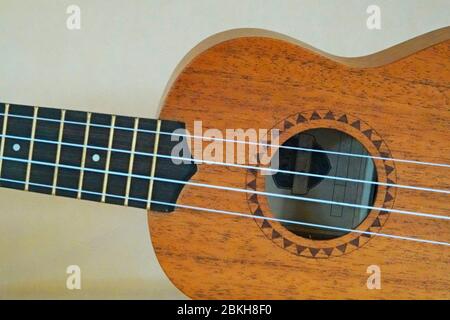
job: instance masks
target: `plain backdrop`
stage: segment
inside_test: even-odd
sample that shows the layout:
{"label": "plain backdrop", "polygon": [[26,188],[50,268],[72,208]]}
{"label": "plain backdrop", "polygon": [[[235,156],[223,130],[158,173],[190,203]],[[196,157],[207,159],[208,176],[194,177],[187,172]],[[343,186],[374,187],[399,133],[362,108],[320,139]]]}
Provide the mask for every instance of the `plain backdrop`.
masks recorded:
{"label": "plain backdrop", "polygon": [[[450,25],[450,1],[446,0],[349,0],[345,1],[333,0],[189,0],[0,0],[0,101],[45,106],[146,117],[156,117],[166,85],[178,64],[189,51],[205,39],[217,33],[238,28],[257,28],[274,31],[297,39],[329,53],[341,56],[361,56],[376,52],[421,34]],[[0,190],[0,298],[185,298],[165,276],[155,257],[150,243],[145,211],[6,190]],[[82,290],[66,290],[66,268],[70,265],[79,265],[82,272]],[[370,30],[366,28],[367,7],[374,4],[381,8],[381,30]],[[81,8],[81,30],[71,30],[66,27],[67,7],[74,4]]]}

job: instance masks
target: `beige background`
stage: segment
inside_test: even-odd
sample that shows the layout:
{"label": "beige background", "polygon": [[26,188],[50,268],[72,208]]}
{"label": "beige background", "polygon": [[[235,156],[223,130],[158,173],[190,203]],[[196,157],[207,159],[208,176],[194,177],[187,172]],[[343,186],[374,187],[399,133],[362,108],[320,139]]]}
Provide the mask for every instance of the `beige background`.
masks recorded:
{"label": "beige background", "polygon": [[[156,117],[164,89],[177,65],[191,49],[208,37],[220,32],[237,28],[258,28],[270,30],[295,38],[324,51],[341,56],[360,56],[375,52],[429,31],[450,25],[450,0],[364,1],[224,0],[146,0],[0,0],[0,101],[148,117]],[[154,256],[149,239],[145,213],[140,210],[17,192],[3,189],[0,194],[0,298],[185,298],[167,279]],[[72,264],[80,265],[82,272],[82,290],[69,291],[65,287],[66,267]],[[382,11],[382,30],[376,31],[366,29],[366,9],[369,4],[378,4]],[[82,28],[78,31],[69,31],[66,27],[66,7],[71,4],[79,5],[82,11]]]}

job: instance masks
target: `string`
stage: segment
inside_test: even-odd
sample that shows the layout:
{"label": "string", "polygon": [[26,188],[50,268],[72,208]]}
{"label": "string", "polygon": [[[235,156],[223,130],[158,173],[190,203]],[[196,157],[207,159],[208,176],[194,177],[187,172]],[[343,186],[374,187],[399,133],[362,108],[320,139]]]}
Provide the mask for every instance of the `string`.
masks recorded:
{"label": "string", "polygon": [[[129,197],[129,200],[148,203],[149,202],[156,204],[181,208],[204,212],[221,214],[246,218],[273,221],[283,223],[293,224],[311,227],[327,229],[336,231],[349,232],[364,234],[402,240],[446,246],[450,246],[450,243],[446,242],[431,240],[402,236],[366,231],[336,227],[326,225],[303,222],[269,217],[257,216],[249,214],[231,211],[200,207],[152,200]],[[12,183],[24,184],[25,182],[17,180],[2,178],[0,178],[0,181]],[[49,188],[53,188],[53,186],[42,184],[29,182],[30,186]],[[65,191],[77,192],[79,190],[63,187],[56,187],[57,189]],[[100,196],[102,196],[102,193],[91,191],[83,191],[83,193]],[[105,194],[109,197],[124,199],[126,198],[123,196],[109,194]]]}
{"label": "string", "polygon": [[[185,185],[236,192],[262,195],[264,196],[303,201],[316,203],[348,207],[371,210],[375,210],[400,214],[430,218],[445,220],[450,220],[450,216],[446,216],[419,212],[370,206],[346,203],[347,202],[340,202],[322,199],[318,199],[282,194],[276,194],[268,192],[243,189],[231,187],[214,185],[188,181],[184,181],[159,177],[149,177],[135,174],[131,174],[107,170],[88,168],[84,168],[85,171],[93,172],[111,175],[116,175],[135,178]],[[56,164],[33,160],[20,159],[8,157],[0,157],[3,160],[20,162],[28,164],[32,164],[43,165],[52,167],[56,167]],[[58,166],[61,168],[80,170],[79,167],[69,165],[59,164]]]}
{"label": "string", "polygon": [[[290,150],[311,152],[328,154],[342,156],[354,157],[378,160],[398,162],[439,167],[450,168],[450,164],[428,162],[413,160],[376,156],[350,153],[326,150],[278,145],[271,144],[267,143],[235,140],[229,139],[201,136],[170,132],[142,129],[138,129],[138,132],[182,137],[202,140],[227,142],[241,144],[246,144],[274,148],[286,149]],[[42,117],[35,118],[38,120],[61,123],[61,120]],[[30,116],[9,114],[6,116],[27,119],[33,119],[34,117]],[[64,123],[85,126],[86,123],[74,121],[64,120]],[[111,129],[110,125],[94,124],[89,124],[95,127]],[[116,126],[115,129],[129,131],[133,131],[134,129],[120,126]],[[0,116],[5,115],[4,113],[0,113]]]}
{"label": "string", "polygon": [[222,162],[199,159],[195,159],[183,157],[163,155],[159,154],[133,151],[123,149],[109,148],[104,147],[72,143],[62,142],[36,138],[32,139],[13,135],[6,135],[0,134],[0,137],[26,141],[31,141],[58,145],[62,145],[74,147],[95,149],[105,151],[112,151],[122,153],[152,157],[156,157],[174,160],[186,161],[213,165],[217,165],[248,169],[295,175],[312,177],[335,180],[356,183],[361,183],[381,186],[415,190],[420,191],[432,192],[437,193],[450,194],[450,190],[445,190],[425,187],[404,185],[392,183],[365,180],[357,179],[335,176],[301,172],[279,169],[268,168],[255,166]]}

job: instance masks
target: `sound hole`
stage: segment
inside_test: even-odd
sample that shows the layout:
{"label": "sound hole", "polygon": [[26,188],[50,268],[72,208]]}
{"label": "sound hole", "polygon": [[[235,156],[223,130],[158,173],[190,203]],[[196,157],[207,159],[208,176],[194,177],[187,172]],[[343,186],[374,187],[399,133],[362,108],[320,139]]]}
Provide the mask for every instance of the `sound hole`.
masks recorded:
{"label": "sound hole", "polygon": [[[279,158],[279,169],[309,174],[314,176],[292,174],[279,172],[266,178],[266,191],[275,194],[285,194],[312,199],[366,206],[373,206],[377,189],[375,184],[353,182],[327,178],[328,177],[339,177],[373,182],[377,181],[376,169],[372,159],[365,157],[355,157],[336,154],[332,152],[368,155],[367,149],[357,140],[344,132],[333,129],[320,128],[302,132],[292,137],[282,145],[285,146],[316,150],[324,152],[304,151],[297,150],[290,148],[281,148],[277,151]],[[307,238],[317,240],[327,240],[342,236],[350,232],[338,228],[349,229],[354,229],[363,222],[369,213],[369,209],[345,206],[320,202],[281,198],[272,195],[268,200],[270,208],[276,218],[318,225],[329,226],[329,228],[288,223],[281,223],[285,228],[298,235]],[[275,163],[272,163],[272,168],[276,169]]]}

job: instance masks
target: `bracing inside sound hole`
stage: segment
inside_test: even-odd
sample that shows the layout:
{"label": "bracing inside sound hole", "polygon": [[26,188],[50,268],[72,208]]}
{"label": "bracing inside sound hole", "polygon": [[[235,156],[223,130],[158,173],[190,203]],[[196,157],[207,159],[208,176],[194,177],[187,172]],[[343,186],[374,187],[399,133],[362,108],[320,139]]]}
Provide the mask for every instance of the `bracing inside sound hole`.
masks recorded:
{"label": "bracing inside sound hole", "polygon": [[[340,177],[373,182],[377,182],[377,176],[375,164],[371,158],[357,157],[321,152],[292,150],[292,149],[280,148],[275,156],[279,156],[279,167],[275,168],[273,163],[271,168],[291,171],[309,173],[317,176],[299,175],[279,172],[266,177],[266,192],[281,194],[288,194],[297,196],[365,206],[373,206],[377,189],[375,184],[345,181],[316,176]],[[320,203],[275,197],[268,197],[269,206],[275,218],[348,229],[354,229],[363,222],[368,215],[370,210],[333,204]],[[293,147],[363,155],[368,155],[368,151],[358,140],[343,132],[334,129],[320,128],[302,132],[288,139],[283,145]],[[349,232],[286,223],[282,225],[290,231],[300,236],[315,240],[327,240],[342,236]]]}

